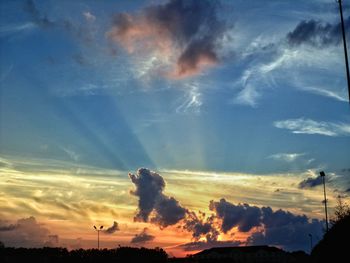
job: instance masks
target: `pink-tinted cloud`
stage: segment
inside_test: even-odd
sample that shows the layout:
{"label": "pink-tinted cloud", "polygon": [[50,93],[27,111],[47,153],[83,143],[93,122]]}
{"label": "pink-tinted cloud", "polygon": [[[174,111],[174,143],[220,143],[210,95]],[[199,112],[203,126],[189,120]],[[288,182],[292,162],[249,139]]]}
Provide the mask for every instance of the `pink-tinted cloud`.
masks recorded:
{"label": "pink-tinted cloud", "polygon": [[216,1],[198,1],[170,0],[168,3],[160,5],[154,5],[144,9],[140,12],[136,14],[121,13],[116,15],[111,29],[107,34],[108,38],[112,40],[130,53],[136,56],[140,54],[151,53],[171,69],[164,73],[166,77],[173,78],[182,78],[195,75],[199,73],[208,66],[212,66],[216,64],[220,61],[218,51],[220,47],[220,43],[226,29],[226,25],[217,18],[217,11],[219,6]]}

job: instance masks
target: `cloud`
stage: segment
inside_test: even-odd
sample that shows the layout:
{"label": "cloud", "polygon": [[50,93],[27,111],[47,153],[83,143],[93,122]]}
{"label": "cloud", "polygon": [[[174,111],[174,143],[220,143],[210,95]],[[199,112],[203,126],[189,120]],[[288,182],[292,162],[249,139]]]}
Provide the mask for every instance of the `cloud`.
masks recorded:
{"label": "cloud", "polygon": [[316,176],[318,177],[310,177],[301,181],[298,185],[299,188],[301,189],[308,188],[312,188],[322,184],[323,182],[323,180],[321,176]]}
{"label": "cloud", "polygon": [[11,224],[7,225],[5,221],[0,220],[0,232],[9,231],[16,229],[18,226],[19,225]]}
{"label": "cloud", "polygon": [[210,201],[209,208],[210,210],[215,212],[218,218],[222,219],[221,230],[225,233],[230,230],[235,226],[238,226],[238,230],[242,232],[246,232],[250,231],[253,227],[257,227],[261,225],[260,217],[261,215],[261,209],[255,206],[251,206],[248,204],[241,204],[235,205],[231,203],[226,201],[225,199],[222,199],[218,202]]}
{"label": "cloud", "polygon": [[[27,23],[20,24],[16,24],[1,26],[0,29],[0,37],[2,37],[6,36],[10,34],[19,33],[27,31],[29,31],[35,28],[36,26],[35,24],[31,22],[27,22]],[[2,78],[2,77],[0,78],[1,80]]]}
{"label": "cloud", "polygon": [[309,119],[300,118],[298,119],[291,119],[279,121],[275,121],[273,124],[276,128],[286,129],[291,131],[292,133],[299,134],[315,134],[334,137],[341,136],[350,136],[350,124],[340,123],[327,122],[321,121],[320,122]]}
{"label": "cloud", "polygon": [[34,217],[27,217],[29,218],[18,219],[15,224],[5,225],[5,221],[0,222],[0,240],[8,247],[39,247],[48,246],[52,245],[50,231],[46,228],[39,224]]}
{"label": "cloud", "polygon": [[289,162],[293,162],[299,158],[300,157],[305,155],[305,153],[277,153],[279,154],[274,154],[269,156],[268,158],[281,161]]}
{"label": "cloud", "polygon": [[216,241],[220,233],[216,228],[214,224],[214,220],[215,218],[213,215],[206,218],[206,217],[205,213],[201,212],[197,214],[192,211],[187,213],[186,219],[184,221],[184,225],[183,223],[182,228],[192,233],[192,236],[195,241],[197,241],[203,236],[204,236],[207,242]]}
{"label": "cloud", "polygon": [[[36,4],[34,0],[27,0],[24,5],[24,9],[31,17],[32,23],[37,26],[46,30],[51,29],[61,29],[69,33],[78,39],[86,43],[90,43],[94,37],[94,29],[88,26],[91,26],[87,23],[79,24],[80,25],[75,24],[70,20],[65,18],[57,19],[52,19],[48,17],[45,13],[41,12]],[[94,16],[88,12],[82,13],[87,21],[91,22]]]}
{"label": "cloud", "polygon": [[151,235],[147,233],[148,229],[146,228],[144,228],[142,232],[140,234],[136,234],[131,240],[131,243],[136,244],[142,244],[151,241],[155,239],[155,236]]}
{"label": "cloud", "polygon": [[61,148],[69,157],[70,158],[75,161],[78,161],[80,157],[80,155],[76,153],[76,152],[69,148],[68,147],[60,146],[60,150]]}
{"label": "cloud", "polygon": [[48,17],[40,12],[37,7],[34,1],[32,0],[27,0],[24,8],[32,17],[34,23],[41,27],[45,27],[46,28],[55,26],[55,22],[51,21]]}
{"label": "cloud", "polygon": [[[264,93],[272,88],[289,87],[293,87],[299,90],[326,97],[343,102],[348,102],[348,97],[346,89],[343,83],[344,78],[343,73],[342,54],[337,52],[341,39],[340,25],[336,22],[332,24],[320,21],[311,20],[309,21],[302,21],[290,32],[271,42],[271,37],[264,37],[258,36],[241,53],[242,62],[247,63],[246,68],[234,85],[238,92],[233,100],[235,104],[245,105],[253,107],[257,107],[259,99],[263,97]],[[350,28],[350,16],[346,20],[346,26]],[[347,32],[349,38],[350,32]],[[286,75],[290,76],[285,79]]]}
{"label": "cloud", "polygon": [[237,95],[234,99],[233,102],[236,104],[249,106],[254,107],[256,106],[257,102],[258,99],[261,95],[253,85],[249,84],[247,85],[244,86],[244,87]]}
{"label": "cloud", "polygon": [[237,226],[239,231],[246,232],[251,230],[255,227],[257,227],[253,233],[247,238],[247,244],[252,245],[272,245],[281,246],[288,250],[307,249],[309,245],[307,235],[309,233],[313,234],[314,237],[321,237],[324,222],[314,219],[310,219],[305,215],[296,215],[290,212],[279,209],[280,210],[273,211],[271,207],[263,207],[261,208],[247,204],[241,204],[235,205],[222,199],[218,202],[211,201],[209,208],[215,212],[217,217],[222,220],[221,230],[225,233]]}
{"label": "cloud", "polygon": [[[135,221],[146,222],[152,221],[151,222],[161,227],[165,227],[175,224],[185,217],[186,209],[181,206],[177,200],[172,197],[169,197],[163,194],[164,189],[166,184],[162,176],[157,173],[145,168],[141,168],[137,170],[136,175],[129,173],[129,177],[136,187],[136,190],[130,192],[139,198],[138,205],[138,211],[134,219]],[[152,219],[149,215],[153,212]]]}
{"label": "cloud", "polygon": [[308,234],[312,234],[314,238],[314,242],[317,242],[322,236],[324,222],[317,219],[310,219],[304,215],[295,215],[287,211],[280,210],[274,211],[269,207],[261,208],[263,216],[262,218],[262,222],[264,226],[264,230],[253,233],[247,240],[247,244],[252,245],[267,245],[265,244],[280,246],[289,251],[298,250],[307,250],[309,246]]}
{"label": "cloud", "polygon": [[103,233],[107,234],[111,234],[115,233],[115,232],[120,230],[117,222],[115,221],[114,220],[113,225],[106,229],[102,231]]}
{"label": "cloud", "polygon": [[136,14],[120,13],[116,15],[111,30],[106,34],[110,39],[117,43],[132,54],[139,54],[145,51],[162,60],[165,65],[170,65],[171,69],[166,75],[171,78],[182,78],[195,75],[201,72],[205,67],[217,64],[220,60],[219,52],[222,39],[227,28],[226,24],[219,20],[217,16],[219,5],[217,1],[207,1],[209,0],[197,1],[171,0],[165,4],[153,5],[145,8]]}
{"label": "cloud", "polygon": [[[321,21],[309,20],[303,20],[297,25],[295,29],[287,34],[287,40],[289,44],[294,46],[297,45],[306,44],[318,47],[327,47],[331,45],[337,45],[341,43],[341,38],[342,36],[340,22],[336,24],[325,23]],[[344,20],[345,28],[350,28],[350,17]]]}
{"label": "cloud", "polygon": [[83,12],[83,15],[88,22],[94,22],[96,20],[96,16],[95,16],[89,12],[87,11],[88,12]]}
{"label": "cloud", "polygon": [[215,247],[231,247],[238,246],[243,244],[242,242],[237,240],[227,241],[222,241],[215,240],[211,241],[199,241],[191,242],[177,246],[180,248],[184,250],[185,251],[195,251],[207,249]]}
{"label": "cloud", "polygon": [[190,83],[192,84],[185,84],[185,94],[183,100],[180,105],[175,109],[176,113],[180,113],[185,114],[189,112],[199,114],[200,112],[201,107],[203,103],[202,100],[202,94],[200,93],[198,84],[194,83]]}

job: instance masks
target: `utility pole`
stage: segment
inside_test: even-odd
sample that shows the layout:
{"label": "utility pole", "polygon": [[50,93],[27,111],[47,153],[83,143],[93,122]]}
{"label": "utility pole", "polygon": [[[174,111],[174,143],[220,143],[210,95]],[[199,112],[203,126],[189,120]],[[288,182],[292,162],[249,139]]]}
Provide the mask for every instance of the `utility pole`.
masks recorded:
{"label": "utility pole", "polygon": [[94,224],[94,228],[97,232],[98,240],[97,238],[98,251],[99,249],[99,234],[100,232],[103,228],[103,226],[100,226],[99,230]]}
{"label": "utility pole", "polygon": [[327,233],[329,229],[328,224],[328,220],[327,205],[326,189],[325,186],[325,174],[323,170],[322,172],[321,170],[320,175],[323,179],[324,193],[324,203],[325,209],[326,225],[326,231]]}
{"label": "utility pole", "polygon": [[313,245],[313,239],[312,234],[308,233],[310,234],[308,234],[310,238],[310,254],[311,256]]}
{"label": "utility pole", "polygon": [[342,4],[342,0],[337,0],[337,1],[339,4],[339,9],[341,21],[341,25],[343,41],[344,51],[345,61],[347,78],[348,90],[349,104],[350,102],[350,80],[349,65],[347,51],[346,37],[345,30],[343,15]]}

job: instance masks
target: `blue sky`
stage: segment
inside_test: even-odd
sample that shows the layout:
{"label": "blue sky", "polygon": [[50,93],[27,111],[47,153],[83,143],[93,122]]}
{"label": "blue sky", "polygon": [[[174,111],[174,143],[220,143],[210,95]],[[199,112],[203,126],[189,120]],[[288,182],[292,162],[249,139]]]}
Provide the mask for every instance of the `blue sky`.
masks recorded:
{"label": "blue sky", "polygon": [[[134,172],[139,166],[155,170],[179,170],[262,174],[289,173],[324,170],[335,175],[347,176],[350,160],[350,109],[348,99],[343,50],[339,28],[339,15],[336,2],[330,0],[290,1],[261,1],[245,0],[212,2],[206,6],[198,4],[191,15],[181,13],[170,25],[158,24],[157,9],[152,11],[149,6],[166,6],[169,1],[4,1],[0,5],[0,155],[4,159],[38,159],[68,162],[77,167],[87,165],[100,168]],[[350,22],[349,3],[344,0],[344,16],[348,26]],[[131,23],[124,33],[119,33],[124,24]],[[200,30],[191,32],[198,22]]]}
{"label": "blue sky", "polygon": [[[148,54],[128,55],[119,44],[109,40],[106,34],[111,28],[113,14],[124,12],[136,13],[153,2],[127,1],[99,3],[95,1],[64,1],[58,5],[55,1],[35,2],[36,19],[23,1],[2,1],[1,22],[1,150],[2,154],[40,156],[62,159],[75,158],[77,162],[127,169],[143,166],[176,169],[184,168],[200,170],[266,172],[322,166],[332,169],[346,168],[349,161],[349,111],[342,48],[340,44],[322,48],[308,44],[290,46],[287,42],[287,34],[295,29],[299,22],[312,19],[332,24],[338,23],[337,5],[328,1],[286,1],[282,3],[275,1],[223,1],[218,11],[218,17],[228,25],[219,51],[223,54],[220,63],[197,74],[180,80],[153,75]],[[303,154],[293,164],[282,162],[270,156],[281,154]],[[277,126],[276,121],[295,120],[297,127],[289,129],[284,125]],[[316,130],[321,125],[326,130],[333,130],[334,134]],[[45,25],[38,20],[45,18],[52,24]],[[295,130],[304,128],[310,131],[296,134]],[[305,165],[306,158],[313,161]]]}

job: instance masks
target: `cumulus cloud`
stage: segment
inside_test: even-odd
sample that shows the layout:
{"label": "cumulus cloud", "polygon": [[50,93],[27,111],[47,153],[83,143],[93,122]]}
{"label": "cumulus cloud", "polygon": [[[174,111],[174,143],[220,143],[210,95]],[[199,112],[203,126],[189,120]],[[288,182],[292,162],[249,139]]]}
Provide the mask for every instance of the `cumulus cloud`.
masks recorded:
{"label": "cumulus cloud", "polygon": [[261,209],[255,206],[251,206],[248,204],[241,204],[235,205],[231,203],[226,201],[225,199],[222,199],[218,202],[210,201],[209,208],[210,210],[215,212],[218,217],[222,220],[221,230],[225,233],[230,230],[235,226],[238,226],[238,230],[242,232],[246,232],[250,231],[253,227],[257,227],[261,225],[260,217],[261,217]]}
{"label": "cumulus cloud", "polygon": [[136,244],[142,244],[151,241],[155,239],[155,236],[148,234],[148,229],[146,228],[144,228],[142,232],[140,234],[136,234],[131,240],[131,243]]}
{"label": "cumulus cloud", "polygon": [[[274,211],[271,207],[259,207],[245,203],[241,204],[234,204],[222,199],[218,201],[210,201],[209,206],[209,210],[213,212],[209,216],[202,212],[197,213],[189,210],[182,207],[175,198],[166,196],[162,193],[166,185],[164,180],[159,174],[144,168],[139,168],[136,175],[129,174],[130,179],[134,184],[136,188],[131,193],[139,198],[138,211],[135,217],[135,221],[150,222],[158,225],[161,227],[178,224],[178,228],[192,233],[192,241],[188,243],[178,246],[187,251],[191,251],[221,246],[234,246],[243,244],[241,240],[239,241],[234,239],[225,241],[219,240],[220,234],[230,234],[231,229],[236,228],[241,232],[249,233],[250,235],[244,244],[254,245],[261,245],[263,244],[281,246],[288,250],[303,249],[307,249],[309,244],[308,237],[304,235],[310,233],[316,238],[322,236],[322,231],[324,222],[316,219],[311,219],[304,215],[297,215],[287,211],[279,209]],[[146,230],[133,237],[137,240],[146,237]]]}
{"label": "cumulus cloud", "polygon": [[115,221],[114,220],[113,225],[106,229],[102,231],[103,233],[107,234],[111,234],[115,233],[115,232],[120,230],[117,222]]}
{"label": "cumulus cloud", "polygon": [[18,226],[19,225],[11,224],[6,224],[6,221],[0,220],[0,232],[9,231],[16,229]]}
{"label": "cumulus cloud", "polygon": [[350,124],[342,123],[337,123],[320,121],[316,121],[309,119],[300,118],[298,119],[292,119],[277,121],[273,123],[276,128],[285,129],[289,130],[293,133],[298,134],[315,134],[334,137],[341,136],[350,136]]}
{"label": "cumulus cloud", "polygon": [[[332,45],[336,45],[341,43],[341,28],[340,23],[332,24],[314,20],[302,20],[296,27],[293,31],[289,32],[287,36],[287,40],[290,45],[295,45],[308,44],[313,46],[322,47],[326,47]],[[345,28],[350,28],[350,17],[344,20]]]}
{"label": "cumulus cloud", "polygon": [[250,245],[267,245],[265,244],[280,246],[287,250],[307,250],[309,243],[308,234],[312,234],[316,241],[322,236],[324,222],[320,221],[317,219],[310,219],[304,215],[295,215],[287,211],[280,210],[274,211],[269,207],[261,208],[263,214],[262,221],[265,230],[255,232],[248,238],[247,243]]}
{"label": "cumulus cloud", "polygon": [[311,188],[322,184],[323,182],[321,175],[316,177],[310,177],[301,181],[298,185],[299,188],[302,189],[307,188]]}
{"label": "cumulus cloud", "polygon": [[216,241],[220,233],[216,228],[214,224],[215,219],[214,215],[207,217],[206,217],[205,213],[201,212],[200,211],[197,215],[194,211],[190,211],[187,215],[183,225],[182,228],[192,233],[192,238],[197,242],[203,235],[208,243],[209,242]]}
{"label": "cumulus cloud", "polygon": [[171,0],[165,4],[153,5],[148,7],[135,14],[124,13],[120,13],[115,16],[112,29],[107,33],[108,37],[124,48],[130,53],[136,54],[145,51],[150,52],[155,56],[172,67],[166,76],[176,78],[181,78],[190,76],[200,73],[207,65],[214,65],[218,63],[220,59],[219,52],[221,41],[227,28],[226,24],[218,19],[217,15],[219,6],[218,1],[210,1],[208,0],[198,1]]}
{"label": "cumulus cloud", "polygon": [[[148,222],[149,221],[162,227],[166,227],[175,224],[185,217],[186,211],[175,198],[164,195],[163,192],[166,184],[162,176],[157,173],[145,168],[141,168],[137,170],[136,175],[129,173],[129,176],[136,189],[130,193],[139,198],[138,203],[138,211],[134,219],[135,221]],[[151,213],[152,213],[152,217],[150,218]]]}
{"label": "cumulus cloud", "polygon": [[41,224],[37,222],[34,217],[27,217],[29,218],[18,219],[15,224],[8,224],[4,221],[0,221],[0,239],[6,246],[11,247],[39,247],[55,245],[52,241],[52,236],[56,236],[57,241],[59,236],[54,235],[50,235],[50,231]]}
{"label": "cumulus cloud", "polygon": [[310,232],[315,237],[321,237],[324,222],[314,219],[310,219],[305,215],[296,215],[290,212],[279,209],[279,210],[274,211],[269,207],[264,207],[260,208],[255,206],[251,206],[247,204],[241,204],[235,205],[222,199],[218,202],[211,201],[209,206],[211,210],[215,211],[217,217],[222,220],[221,230],[226,233],[234,227],[238,227],[238,230],[244,232],[252,230],[255,227],[257,227],[247,240],[247,244],[252,245],[272,245],[281,246],[288,250],[304,249],[304,250],[308,248],[308,239],[306,235]]}
{"label": "cumulus cloud", "polygon": [[212,240],[214,241],[196,241],[183,244],[178,246],[180,248],[184,250],[185,251],[195,251],[207,249],[215,247],[232,247],[242,245],[242,242],[237,240],[222,241],[216,240]]}
{"label": "cumulus cloud", "polygon": [[188,211],[186,218],[183,222],[182,228],[192,234],[193,241],[191,242],[179,245],[178,247],[186,251],[194,251],[206,249],[214,247],[228,247],[237,246],[242,244],[242,242],[237,240],[227,240],[223,241],[218,239],[220,232],[220,227],[217,221],[218,216],[214,214],[208,216],[203,212],[199,211],[198,214],[192,211]]}

